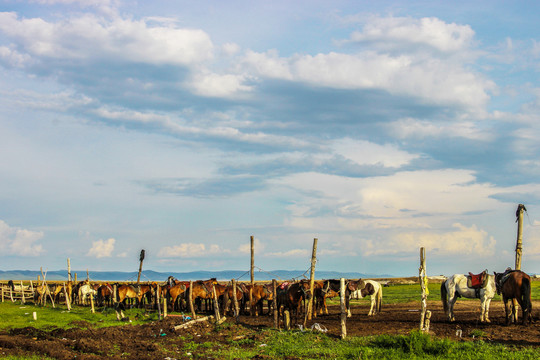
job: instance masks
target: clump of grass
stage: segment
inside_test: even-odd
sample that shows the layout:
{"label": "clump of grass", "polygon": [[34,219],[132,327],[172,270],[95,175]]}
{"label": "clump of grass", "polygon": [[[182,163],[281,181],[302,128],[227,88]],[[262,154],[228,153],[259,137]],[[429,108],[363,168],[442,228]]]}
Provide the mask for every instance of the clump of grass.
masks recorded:
{"label": "clump of grass", "polygon": [[474,329],[469,333],[471,337],[476,338],[482,338],[486,336],[486,333],[483,331],[479,329]]}
{"label": "clump of grass", "polygon": [[451,352],[455,345],[456,344],[448,339],[434,340],[427,334],[422,333],[418,331],[414,331],[406,336],[398,336],[382,335],[375,338],[371,343],[371,345],[385,349],[395,349],[403,353],[419,356],[427,355],[440,356],[446,356]]}

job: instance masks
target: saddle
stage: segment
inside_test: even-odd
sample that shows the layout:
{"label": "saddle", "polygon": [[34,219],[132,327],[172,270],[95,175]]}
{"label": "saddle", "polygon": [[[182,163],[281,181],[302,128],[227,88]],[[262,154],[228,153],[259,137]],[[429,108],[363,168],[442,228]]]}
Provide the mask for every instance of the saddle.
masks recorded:
{"label": "saddle", "polygon": [[469,288],[478,289],[484,288],[487,284],[488,277],[488,273],[487,269],[485,270],[479,274],[474,274],[470,272],[469,273],[467,277],[467,285]]}
{"label": "saddle", "polygon": [[288,282],[283,282],[283,283],[279,285],[279,289],[281,290],[285,290],[289,287],[290,283]]}

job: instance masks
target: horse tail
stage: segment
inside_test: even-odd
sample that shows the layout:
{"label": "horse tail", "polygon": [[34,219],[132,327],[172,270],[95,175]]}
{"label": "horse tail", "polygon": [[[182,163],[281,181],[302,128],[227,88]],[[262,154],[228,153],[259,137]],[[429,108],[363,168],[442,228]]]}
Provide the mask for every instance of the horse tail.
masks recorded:
{"label": "horse tail", "polygon": [[382,285],[379,284],[378,289],[376,293],[376,309],[377,313],[380,313],[382,306],[382,299],[383,295],[382,290]]}
{"label": "horse tail", "polygon": [[449,280],[446,280],[441,283],[441,299],[443,306],[443,308],[446,315],[448,312],[448,294],[446,286],[446,282]]}
{"label": "horse tail", "polygon": [[523,311],[524,310],[527,309],[527,317],[532,318],[532,313],[531,292],[531,288],[530,279],[524,277],[522,280],[522,299],[524,307]]}

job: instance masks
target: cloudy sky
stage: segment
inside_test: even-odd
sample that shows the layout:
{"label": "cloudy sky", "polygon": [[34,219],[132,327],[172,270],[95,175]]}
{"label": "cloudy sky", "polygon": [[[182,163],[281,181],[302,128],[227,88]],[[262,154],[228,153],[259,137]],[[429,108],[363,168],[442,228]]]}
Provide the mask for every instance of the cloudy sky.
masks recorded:
{"label": "cloudy sky", "polygon": [[426,246],[428,273],[439,274],[501,270],[514,264],[516,233],[515,213],[518,203],[525,203],[523,270],[540,273],[540,36],[538,30],[540,3],[487,1],[274,1],[0,0],[0,269],[65,269],[67,257],[75,269],[137,271],[140,249],[146,249],[145,268],[158,271],[249,270],[249,236],[255,236],[256,266],[264,271],[309,269],[313,238],[318,238],[318,269],[400,275],[418,275],[419,247]]}

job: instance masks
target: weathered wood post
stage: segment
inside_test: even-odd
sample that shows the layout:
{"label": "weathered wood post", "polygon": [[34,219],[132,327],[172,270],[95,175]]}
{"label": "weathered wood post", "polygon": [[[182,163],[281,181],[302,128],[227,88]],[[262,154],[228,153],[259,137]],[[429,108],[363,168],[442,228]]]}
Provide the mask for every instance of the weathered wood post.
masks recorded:
{"label": "weathered wood post", "polygon": [[193,289],[193,281],[190,281],[188,294],[190,310],[192,314],[192,319],[196,319],[196,314],[194,309],[193,300],[192,295],[193,297],[192,287]]}
{"label": "weathered wood post", "polygon": [[66,305],[69,312],[71,310],[71,306],[70,297],[69,298],[67,291],[66,284],[64,281],[63,286],[63,288],[66,301]]}
{"label": "weathered wood post", "polygon": [[2,283],[1,290],[1,300],[3,304],[4,301],[4,286]]}
{"label": "weathered wood post", "polygon": [[429,332],[429,328],[431,313],[427,308],[427,298],[429,294],[427,273],[426,266],[426,261],[425,248],[421,246],[420,251],[420,260],[419,277],[419,281],[421,285],[422,294],[420,320],[420,331],[425,332]]}
{"label": "weathered wood post", "polygon": [[277,329],[279,329],[279,315],[278,317],[279,310],[277,307],[278,302],[277,301],[277,283],[276,279],[274,279],[272,280],[273,292],[273,309],[274,323],[274,327]]}
{"label": "weathered wood post", "polygon": [[341,315],[340,319],[341,325],[341,339],[345,339],[347,334],[346,324],[347,312],[345,296],[345,279],[341,277],[340,282],[340,301]]}
{"label": "weathered wood post", "polygon": [[[161,288],[159,284],[157,284],[156,289],[156,303],[158,310],[158,316],[160,321],[162,319],[161,304],[161,297],[160,299],[161,292]],[[164,314],[163,317],[166,317],[166,314]]]}
{"label": "weathered wood post", "polygon": [[70,258],[67,258],[67,262],[68,278],[68,282],[71,282],[72,281],[71,272]]}
{"label": "weathered wood post", "polygon": [[249,296],[250,312],[253,317],[255,314],[255,310],[253,306],[253,297],[254,277],[254,236],[251,236],[250,239],[251,258],[250,269],[250,280],[251,288],[250,286]]}
{"label": "weathered wood post", "polygon": [[[94,313],[95,313],[94,303],[94,299],[93,292],[94,291],[90,291],[90,296],[91,312]],[[89,272],[87,268],[87,283],[89,286],[91,290],[93,290],[92,286],[91,285],[89,277]]]}
{"label": "weathered wood post", "polygon": [[236,323],[238,321],[239,313],[239,307],[237,295],[237,284],[235,279],[232,279],[232,285],[233,297],[234,315]]}
{"label": "weathered wood post", "polygon": [[145,257],[145,251],[143,248],[140,253],[140,264],[138,274],[137,280],[137,284],[139,284],[140,280],[141,273],[142,271],[143,261]]}
{"label": "weathered wood post", "polygon": [[314,297],[314,279],[316,260],[316,255],[318,238],[314,238],[312,252],[311,264],[310,275],[310,294],[311,298],[308,301],[308,307],[304,321],[304,327],[306,326],[307,320],[311,320],[312,318],[313,307]]}
{"label": "weathered wood post", "polygon": [[113,287],[113,303],[116,303],[117,301],[117,284],[114,284]]}
{"label": "weathered wood post", "polygon": [[522,239],[523,217],[523,211],[527,211],[524,205],[523,204],[519,204],[517,209],[516,212],[516,222],[518,223],[517,234],[516,252],[515,259],[515,270],[521,270],[522,248]]}
{"label": "weathered wood post", "polygon": [[11,302],[14,302],[13,293],[11,286],[9,289],[10,289],[10,294]]}
{"label": "weathered wood post", "polygon": [[219,322],[220,318],[221,319],[219,307],[218,303],[218,299],[217,294],[215,288],[215,284],[212,284],[213,298],[214,313],[216,321]]}
{"label": "weathered wood post", "polygon": [[24,282],[20,281],[21,291],[21,303],[24,304],[25,304],[25,299],[24,288],[23,283]]}

